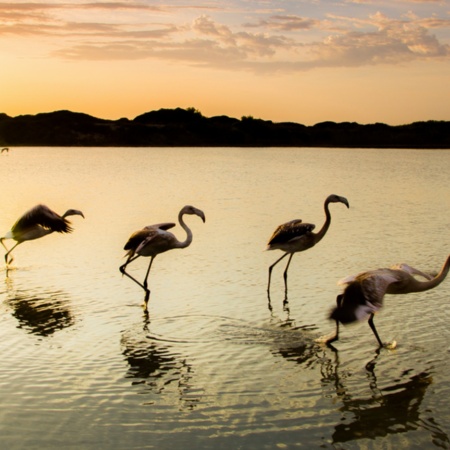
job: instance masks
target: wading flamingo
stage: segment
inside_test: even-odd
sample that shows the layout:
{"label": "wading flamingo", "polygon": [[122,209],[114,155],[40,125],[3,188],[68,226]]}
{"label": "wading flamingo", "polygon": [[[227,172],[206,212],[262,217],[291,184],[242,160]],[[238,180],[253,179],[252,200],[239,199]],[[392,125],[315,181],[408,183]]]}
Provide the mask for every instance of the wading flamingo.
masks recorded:
{"label": "wading flamingo", "polygon": [[[450,266],[450,254],[440,271],[435,277],[405,264],[396,265],[389,268],[383,268],[364,272],[346,278],[337,283],[346,286],[343,293],[337,296],[337,305],[331,313],[330,318],[336,321],[336,330],[333,336],[324,340],[328,344],[337,341],[339,337],[339,323],[345,324],[368,318],[368,322],[378,342],[380,347],[395,348],[396,342],[383,344],[378,334],[373,321],[374,315],[383,305],[384,294],[405,294],[426,291],[439,285],[447,276]],[[424,277],[426,281],[418,281],[413,275]]]}
{"label": "wading flamingo", "polygon": [[[129,239],[124,248],[126,251],[127,261],[120,268],[120,272],[128,277],[140,286],[145,292],[145,312],[147,308],[150,292],[147,286],[147,281],[154,258],[159,254],[172,249],[188,247],[191,243],[193,238],[192,232],[182,219],[185,214],[199,216],[205,223],[205,215],[202,211],[192,206],[188,205],[182,208],[178,216],[178,222],[187,234],[185,241],[179,241],[171,232],[166,231],[175,226],[175,223],[163,223],[147,226],[132,234]],[[144,281],[141,283],[126,272],[126,266],[140,256],[151,257]]]}
{"label": "wading flamingo", "polygon": [[314,246],[324,237],[328,230],[331,222],[331,216],[328,205],[331,203],[344,203],[349,209],[349,203],[345,197],[332,194],[327,197],[324,203],[324,207],[326,219],[320,231],[316,233],[311,232],[315,229],[315,224],[304,223],[299,219],[293,220],[281,225],[275,230],[270,239],[267,246],[267,250],[273,250],[278,249],[286,252],[269,267],[267,292],[270,299],[270,288],[272,271],[275,265],[288,255],[290,256],[283,275],[285,286],[285,301],[287,298],[287,274],[290,263],[294,253],[300,252],[308,249]]}

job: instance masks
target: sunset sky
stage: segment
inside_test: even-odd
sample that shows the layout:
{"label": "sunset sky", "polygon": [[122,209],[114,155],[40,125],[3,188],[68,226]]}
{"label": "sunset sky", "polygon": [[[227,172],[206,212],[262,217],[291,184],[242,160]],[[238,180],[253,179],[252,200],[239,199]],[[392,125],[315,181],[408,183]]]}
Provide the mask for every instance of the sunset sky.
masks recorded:
{"label": "sunset sky", "polygon": [[226,115],[233,117],[251,116],[277,122],[290,121],[309,125],[324,121],[401,124],[424,120],[450,120],[450,0],[344,0],[338,1],[310,0],[195,0],[101,0],[15,0],[0,3],[0,112],[13,116],[66,109],[107,119],[132,118],[145,112],[162,108],[195,107],[205,116]]}

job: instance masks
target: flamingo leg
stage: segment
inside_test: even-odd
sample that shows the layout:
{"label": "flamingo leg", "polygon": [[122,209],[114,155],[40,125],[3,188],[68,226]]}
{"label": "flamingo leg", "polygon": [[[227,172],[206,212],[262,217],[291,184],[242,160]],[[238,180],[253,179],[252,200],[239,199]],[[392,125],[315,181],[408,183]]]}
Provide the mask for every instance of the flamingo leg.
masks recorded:
{"label": "flamingo leg", "polygon": [[151,268],[154,257],[151,257],[148,268],[146,274],[143,284],[147,292],[148,290],[147,285],[147,281]]}
{"label": "flamingo leg", "polygon": [[0,241],[3,246],[7,251],[7,252],[5,255],[5,262],[7,265],[11,263],[14,259],[12,255],[11,256],[11,257],[8,261],[8,257],[15,248],[15,247],[21,243],[22,242],[17,242],[9,251],[8,249],[4,243],[2,238]]}
{"label": "flamingo leg", "polygon": [[128,264],[130,263],[139,257],[141,255],[136,255],[128,260],[126,263],[121,266],[120,267],[119,269],[121,273],[129,278],[141,287],[147,294],[148,290],[147,287],[142,283],[132,276],[125,270]]}
{"label": "flamingo leg", "polygon": [[[339,322],[340,321],[336,320],[336,328],[335,335],[326,341],[326,344],[331,347],[333,347],[331,344],[339,339]],[[338,295],[336,299],[337,307],[340,308],[342,304],[343,299],[343,295],[341,294],[339,295]]]}
{"label": "flamingo leg", "polygon": [[133,279],[133,277],[132,277],[127,273],[125,269],[126,269],[127,265],[139,257],[141,255],[136,255],[133,257],[129,257],[125,263],[126,264],[121,265],[119,269],[123,276],[124,275],[125,275]]}
{"label": "flamingo leg", "polygon": [[373,323],[374,314],[372,313],[368,321],[369,325],[371,328],[381,348],[382,347],[384,346],[377,332],[374,322]]}
{"label": "flamingo leg", "polygon": [[8,249],[4,243],[4,238],[0,238],[0,242],[7,252],[8,251],[9,251]]}
{"label": "flamingo leg", "polygon": [[294,254],[295,253],[291,253],[287,264],[284,272],[283,275],[285,286],[285,298],[287,302],[287,275],[288,269],[290,265],[292,258]]}
{"label": "flamingo leg", "polygon": [[122,268],[123,266],[121,268],[121,273],[129,278],[137,284],[143,289],[146,291],[148,291],[147,290],[143,284],[141,283],[136,279],[124,270],[126,269],[124,268]]}
{"label": "flamingo leg", "polygon": [[278,259],[269,267],[269,271],[267,291],[270,296],[271,275],[274,267],[274,266],[278,264],[282,259],[286,257],[289,253],[285,253]]}

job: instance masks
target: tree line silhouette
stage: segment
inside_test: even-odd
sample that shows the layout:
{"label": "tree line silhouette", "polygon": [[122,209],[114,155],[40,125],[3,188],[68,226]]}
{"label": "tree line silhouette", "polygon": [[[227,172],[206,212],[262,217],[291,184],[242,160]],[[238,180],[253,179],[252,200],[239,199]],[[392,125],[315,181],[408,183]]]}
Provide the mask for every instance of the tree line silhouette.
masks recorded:
{"label": "tree line silhouette", "polygon": [[269,147],[275,146],[296,147],[397,148],[450,148],[450,121],[427,121],[395,126],[379,123],[362,125],[354,122],[337,123],[329,121],[309,126],[291,122],[275,123],[269,120],[256,119],[251,116],[244,116],[240,119],[223,116],[206,117],[194,108],[175,108],[148,112],[131,119],[106,120],[94,117],[87,114],[68,111],[59,111],[13,117],[0,113],[0,146],[9,146],[174,146]]}

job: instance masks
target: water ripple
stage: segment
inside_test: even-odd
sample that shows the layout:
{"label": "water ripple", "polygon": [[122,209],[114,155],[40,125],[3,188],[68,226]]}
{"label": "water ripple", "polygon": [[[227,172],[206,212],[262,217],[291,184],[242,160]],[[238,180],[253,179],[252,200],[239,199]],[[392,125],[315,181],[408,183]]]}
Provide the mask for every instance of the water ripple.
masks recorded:
{"label": "water ripple", "polygon": [[19,323],[18,327],[40,336],[45,337],[49,336],[60,330],[73,326],[75,323],[75,317],[71,310],[71,303],[70,296],[65,292],[61,290],[36,292],[31,290],[17,290],[8,293],[6,304]]}

